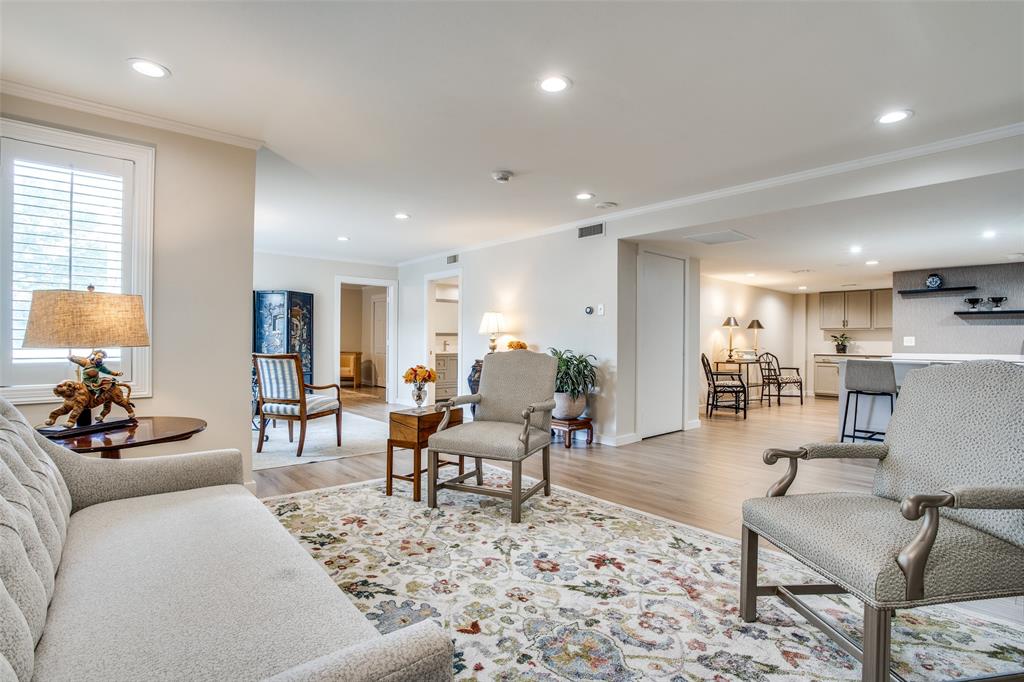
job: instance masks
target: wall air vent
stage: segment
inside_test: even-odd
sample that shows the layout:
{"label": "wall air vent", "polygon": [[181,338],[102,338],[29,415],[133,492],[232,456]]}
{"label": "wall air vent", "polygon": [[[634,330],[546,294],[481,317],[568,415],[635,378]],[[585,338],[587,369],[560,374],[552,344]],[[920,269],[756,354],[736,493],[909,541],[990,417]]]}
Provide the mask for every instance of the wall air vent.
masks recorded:
{"label": "wall air vent", "polygon": [[459,254],[454,254],[447,256],[446,260],[446,264],[451,265],[459,263]]}
{"label": "wall air vent", "polygon": [[754,238],[738,231],[729,229],[721,231],[686,236],[686,239],[707,245],[713,245],[743,241],[755,239]]}
{"label": "wall air vent", "polygon": [[578,238],[583,238],[603,235],[605,230],[605,225],[602,223],[580,227],[578,229]]}

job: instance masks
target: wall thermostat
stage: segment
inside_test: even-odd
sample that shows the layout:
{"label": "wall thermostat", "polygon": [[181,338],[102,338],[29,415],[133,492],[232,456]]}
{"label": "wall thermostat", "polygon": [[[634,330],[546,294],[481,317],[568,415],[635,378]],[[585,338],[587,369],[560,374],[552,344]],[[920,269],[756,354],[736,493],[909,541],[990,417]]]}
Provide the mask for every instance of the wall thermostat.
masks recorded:
{"label": "wall thermostat", "polygon": [[585,314],[590,315],[594,314],[594,308],[591,306],[586,306],[585,309]]}

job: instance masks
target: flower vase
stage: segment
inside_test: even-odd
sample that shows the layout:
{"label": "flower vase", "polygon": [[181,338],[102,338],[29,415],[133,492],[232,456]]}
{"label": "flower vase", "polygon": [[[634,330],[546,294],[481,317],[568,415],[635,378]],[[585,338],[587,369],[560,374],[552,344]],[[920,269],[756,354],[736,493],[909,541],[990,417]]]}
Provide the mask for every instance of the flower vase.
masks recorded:
{"label": "flower vase", "polygon": [[425,389],[425,384],[419,383],[421,384],[413,384],[412,396],[416,404],[417,408],[421,408],[427,396],[427,392]]}

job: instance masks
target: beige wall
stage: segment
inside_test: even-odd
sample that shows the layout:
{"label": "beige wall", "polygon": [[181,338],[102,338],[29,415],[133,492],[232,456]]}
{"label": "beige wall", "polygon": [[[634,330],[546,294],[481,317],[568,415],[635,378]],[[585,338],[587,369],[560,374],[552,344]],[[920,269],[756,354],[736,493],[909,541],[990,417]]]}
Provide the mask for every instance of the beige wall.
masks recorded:
{"label": "beige wall", "polygon": [[352,352],[364,351],[363,344],[364,321],[363,306],[363,292],[361,288],[353,288],[342,286],[341,291],[340,329],[341,337],[341,350]]}
{"label": "beige wall", "polygon": [[281,289],[307,292],[314,294],[314,382],[318,384],[335,383],[338,379],[338,360],[334,355],[335,335],[339,324],[336,308],[338,301],[336,278],[341,276],[382,279],[397,279],[397,268],[392,267],[263,253],[251,254],[253,266],[251,282],[252,289]]}
{"label": "beige wall", "polygon": [[[155,146],[156,151],[152,309],[153,398],[136,400],[139,415],[184,415],[204,418],[210,426],[189,441],[128,450],[126,454],[140,456],[229,447],[243,451],[247,480],[251,478],[250,391],[251,301],[255,151],[39,103],[7,95],[0,98],[3,116]],[[20,407],[32,422],[42,421],[53,405],[26,405]]]}

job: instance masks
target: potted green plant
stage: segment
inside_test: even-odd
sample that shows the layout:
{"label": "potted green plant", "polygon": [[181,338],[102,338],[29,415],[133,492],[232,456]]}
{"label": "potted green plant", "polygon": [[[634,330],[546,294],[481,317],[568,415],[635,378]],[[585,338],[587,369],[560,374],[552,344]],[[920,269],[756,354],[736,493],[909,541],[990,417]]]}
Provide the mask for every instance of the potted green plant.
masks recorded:
{"label": "potted green plant", "polygon": [[556,383],[554,396],[556,405],[552,413],[553,418],[567,420],[576,419],[585,411],[587,396],[596,385],[596,356],[589,354],[579,354],[569,349],[561,350],[549,347],[549,352],[557,361]]}
{"label": "potted green plant", "polygon": [[836,352],[840,354],[845,354],[847,351],[848,344],[851,339],[844,333],[836,335],[830,335],[835,347]]}

